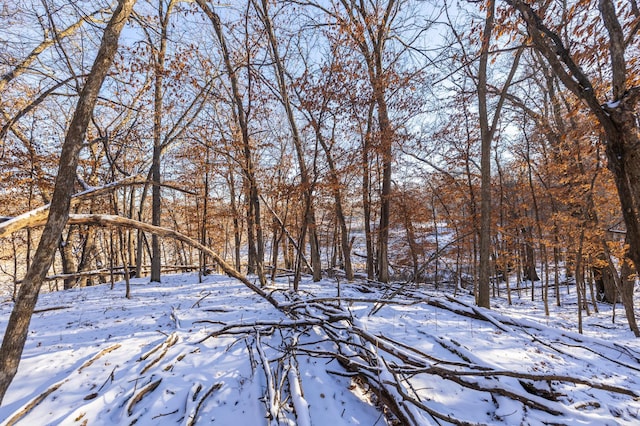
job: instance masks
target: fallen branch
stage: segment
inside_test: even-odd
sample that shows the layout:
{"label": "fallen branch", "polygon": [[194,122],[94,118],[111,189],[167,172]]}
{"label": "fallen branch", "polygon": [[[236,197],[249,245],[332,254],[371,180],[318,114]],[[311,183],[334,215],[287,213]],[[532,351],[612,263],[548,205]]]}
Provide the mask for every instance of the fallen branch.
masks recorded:
{"label": "fallen branch", "polygon": [[[67,224],[76,224],[106,226],[113,226],[136,229],[162,237],[169,237],[185,243],[203,252],[212,258],[222,269],[228,275],[237,279],[254,292],[266,300],[279,310],[278,302],[270,295],[250,281],[242,274],[226,262],[214,251],[195,240],[174,230],[145,223],[136,220],[113,215],[87,214],[70,214]],[[37,209],[0,224],[0,237],[24,228],[30,228],[45,225],[47,218],[48,206],[44,206],[42,211]]]}
{"label": "fallen branch", "polygon": [[[218,390],[222,387],[222,383],[217,383],[212,385],[198,402],[194,409],[187,417],[186,426],[194,426],[196,423],[198,415],[206,399],[212,395],[214,391]],[[201,389],[197,389],[193,395],[193,401],[195,401],[200,390]]]}
{"label": "fallen branch", "polygon": [[83,370],[91,365],[97,360],[103,356],[120,348],[121,346],[120,344],[116,344],[104,349],[97,354],[86,362],[78,369],[78,373],[82,372]]}
{"label": "fallen branch", "polygon": [[69,220],[69,224],[92,224],[102,226],[115,226],[138,229],[147,232],[163,237],[169,237],[183,242],[203,252],[212,258],[223,270],[228,275],[239,280],[246,286],[266,300],[278,309],[278,302],[259,287],[252,283],[242,274],[236,270],[222,259],[216,252],[196,241],[174,230],[156,226],[130,219],[112,215],[70,215]]}
{"label": "fallen branch", "polygon": [[401,380],[396,372],[392,374],[394,381],[385,382],[388,384],[393,385],[400,396],[406,401],[427,413],[435,419],[440,419],[455,425],[462,426],[480,426],[480,424],[460,420],[448,415],[439,412],[429,407],[425,404],[409,395],[401,384]]}
{"label": "fallen branch", "polygon": [[289,384],[290,393],[295,412],[297,424],[299,426],[311,426],[311,417],[309,411],[309,406],[303,395],[303,393],[300,384],[300,374],[295,364],[290,362],[288,366],[288,372],[287,377]]}
{"label": "fallen branch", "polygon": [[166,346],[167,347],[173,346],[178,340],[178,335],[174,332],[168,336],[165,340],[141,356],[138,361],[142,361],[148,358],[154,353]]}
{"label": "fallen branch", "polygon": [[[8,420],[5,426],[12,426],[28,414],[52,393],[60,388],[63,384],[67,383],[70,379],[68,376],[67,378],[58,382],[51,386],[45,391],[36,397],[28,403]],[[80,366],[77,371],[79,373],[84,369],[88,367],[99,358],[117,349],[122,345],[116,344],[101,351]]]}
{"label": "fallen branch", "polygon": [[[17,216],[11,218],[0,223],[0,238],[25,228],[30,228],[44,225],[48,217],[50,204],[48,204],[29,211]],[[87,198],[100,195],[111,191],[120,187],[133,184],[139,177],[139,175],[134,175],[115,182],[109,183],[103,186],[89,189],[75,194],[71,197],[71,207],[78,205],[82,201]]]}
{"label": "fallen branch", "polygon": [[[304,327],[321,326],[328,323],[349,319],[350,318],[346,315],[339,317],[335,317],[328,319],[316,319],[294,320],[264,321],[256,321],[251,323],[237,324],[233,324],[227,325],[219,330],[210,333],[197,342],[200,343],[210,338],[217,337],[226,334],[235,334],[248,333],[259,328],[295,328]],[[210,322],[207,320],[201,320],[197,322]]]}
{"label": "fallen branch", "polygon": [[32,400],[27,404],[19,411],[7,421],[6,426],[13,426],[30,412],[42,402],[45,398],[58,389],[65,383],[70,379],[66,379],[62,381],[55,384],[50,387],[44,392]]}
{"label": "fallen branch", "polygon": [[139,361],[145,360],[152,354],[158,351],[158,350],[163,349],[161,353],[144,367],[140,373],[140,376],[144,374],[148,371],[164,357],[168,351],[170,347],[174,346],[178,341],[178,336],[175,332],[170,334],[165,341],[148,352],[141,357]]}
{"label": "fallen branch", "polygon": [[255,332],[255,338],[256,350],[257,350],[266,379],[266,390],[267,396],[265,399],[267,403],[267,415],[270,420],[270,423],[277,422],[280,409],[280,402],[279,393],[276,388],[272,371],[271,372],[270,364],[262,347],[260,336],[260,332]]}
{"label": "fallen branch", "polygon": [[162,378],[150,383],[144,387],[136,394],[132,398],[129,403],[127,407],[127,412],[129,416],[131,416],[135,407],[144,397],[152,392],[161,384]]}
{"label": "fallen branch", "polygon": [[71,306],[55,306],[57,307],[52,307],[39,309],[35,309],[33,312],[34,314],[39,313],[41,313],[51,311],[67,309],[71,308]]}

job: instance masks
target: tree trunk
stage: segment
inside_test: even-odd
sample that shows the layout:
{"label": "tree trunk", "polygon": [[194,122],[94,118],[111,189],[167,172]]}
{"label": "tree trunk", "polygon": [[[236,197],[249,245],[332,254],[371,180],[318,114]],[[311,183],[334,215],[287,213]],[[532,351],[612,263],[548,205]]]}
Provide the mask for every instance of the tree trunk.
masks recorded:
{"label": "tree trunk", "polygon": [[[62,238],[59,245],[59,249],[62,262],[63,274],[71,274],[76,271],[76,267],[72,250],[71,241],[72,231],[76,227],[69,227],[66,239]],[[74,278],[65,278],[64,280],[63,287],[65,290],[73,287],[75,282]]]}
{"label": "tree trunk", "polygon": [[[640,330],[638,327],[635,315],[633,296],[635,285],[635,280],[632,274],[633,270],[627,258],[624,260],[619,276],[612,259],[607,244],[603,241],[604,254],[608,262],[608,269],[615,283],[615,289],[612,299],[617,301],[617,294],[619,294],[622,301],[629,326],[636,337],[640,337]],[[615,302],[614,304],[614,314],[615,312]]]}
{"label": "tree trunk", "polygon": [[271,245],[271,269],[271,280],[275,281],[277,274],[280,243],[285,232],[279,231],[279,226],[277,220],[273,217],[273,229]]}
{"label": "tree trunk", "polygon": [[[169,19],[175,0],[170,0],[165,11],[164,4],[164,0],[158,0],[158,16],[160,23],[160,48],[152,53],[154,64],[154,103],[153,136],[152,179],[153,184],[152,193],[152,224],[156,226],[161,226],[161,166],[162,144],[162,123],[164,90],[163,86],[165,70],[165,62],[168,34]],[[150,282],[160,282],[161,278],[161,251],[159,238],[154,234],[152,240],[151,273]]]}
{"label": "tree trunk", "polygon": [[371,142],[373,121],[373,103],[371,103],[368,110],[367,121],[367,129],[363,138],[362,157],[362,164],[363,168],[362,177],[362,189],[363,215],[366,249],[366,263],[367,277],[370,281],[374,279],[375,263],[373,236],[371,228],[371,191],[370,160],[369,158]]}
{"label": "tree trunk", "polygon": [[487,2],[485,24],[482,36],[482,42],[478,74],[478,93],[479,115],[481,135],[481,178],[480,239],[480,251],[477,299],[477,305],[486,308],[490,308],[490,278],[491,210],[491,145],[494,131],[490,126],[487,108],[487,67],[489,52],[489,46],[494,23],[494,17],[495,1],[491,0]]}
{"label": "tree trunk", "polygon": [[538,201],[533,181],[533,170],[530,153],[530,144],[528,136],[524,135],[526,146],[525,159],[527,163],[527,175],[529,187],[531,194],[532,204],[538,237],[541,259],[545,268],[545,281],[542,287],[542,299],[544,303],[545,313],[549,317],[548,290],[549,279],[546,246],[544,243],[544,236],[542,230]]}
{"label": "tree trunk", "polygon": [[[203,203],[202,219],[201,224],[201,244],[205,246],[207,245],[207,225],[208,209],[209,187],[209,176],[210,148],[208,144],[206,147],[205,162],[205,169],[203,195],[204,200]],[[207,276],[207,258],[201,251],[199,254],[200,263],[199,274],[199,282],[202,282],[202,276]]]}
{"label": "tree trunk", "polygon": [[0,350],[0,403],[16,373],[27,336],[30,321],[38,296],[41,285],[51,265],[64,228],[68,219],[72,191],[75,180],[79,155],[99,92],[116,53],[120,34],[132,10],[135,0],[120,0],[104,32],[99,50],[81,93],[64,141],[59,162],[59,167],[47,221],[32,263],[23,281],[6,329]]}
{"label": "tree trunk", "polygon": [[491,145],[498,126],[498,122],[507,93],[518,67],[522,49],[518,50],[501,91],[499,99],[491,120],[489,118],[487,107],[487,94],[488,90],[487,75],[487,67],[489,59],[489,49],[495,21],[495,0],[489,0],[486,5],[485,25],[483,30],[478,73],[478,109],[480,125],[481,143],[481,192],[479,265],[477,303],[480,307],[490,308],[491,244]]}
{"label": "tree trunk", "polygon": [[385,96],[384,83],[377,81],[374,84],[374,90],[378,112],[378,123],[380,127],[380,138],[382,165],[382,186],[380,198],[380,219],[378,231],[378,251],[377,256],[378,262],[378,281],[385,283],[389,281],[389,252],[388,254],[389,243],[391,192],[392,165],[393,157],[392,151],[393,137],[393,131],[390,123]]}
{"label": "tree trunk", "polygon": [[211,22],[221,47],[224,64],[231,83],[234,121],[239,125],[242,141],[242,148],[244,159],[243,169],[247,186],[247,217],[248,249],[249,261],[248,270],[251,271],[254,267],[262,286],[266,286],[266,279],[264,271],[264,241],[261,226],[260,197],[256,177],[246,112],[243,103],[238,84],[237,68],[231,61],[231,57],[223,31],[219,15],[214,10],[206,0],[195,0]]}
{"label": "tree trunk", "polygon": [[523,271],[522,273],[524,281],[531,281],[533,289],[533,282],[539,281],[540,279],[537,273],[536,267],[535,250],[532,241],[533,237],[532,230],[528,227],[523,230],[524,241],[523,246]]}
{"label": "tree trunk", "polygon": [[[87,229],[85,233],[85,240],[83,246],[81,257],[77,270],[77,272],[82,272],[91,270],[91,264],[95,257],[97,251],[95,229]],[[92,282],[90,278],[86,276],[79,277],[79,287],[85,287],[88,285],[92,285]]]}
{"label": "tree trunk", "polygon": [[[135,262],[136,266],[135,275],[137,277],[143,277],[142,271],[144,252],[145,235],[142,231],[138,230],[137,234],[136,243],[136,249]],[[147,178],[147,183],[145,183],[140,199],[138,210],[138,221],[143,221],[143,213],[144,207],[148,192],[149,184],[148,182],[152,179],[152,170],[149,171]]]}
{"label": "tree trunk", "polygon": [[[616,290],[616,281],[610,266],[605,267],[593,266],[592,270],[594,278],[598,301],[615,304],[620,301],[619,295]],[[598,258],[600,260],[605,260],[606,255]]]}
{"label": "tree trunk", "polygon": [[[285,110],[291,133],[300,171],[301,186],[304,196],[304,210],[303,227],[307,230],[309,239],[312,269],[314,282],[321,281],[321,263],[320,248],[318,240],[315,213],[313,202],[313,187],[305,161],[302,141],[289,96],[287,83],[285,77],[285,71],[282,57],[280,56],[278,44],[269,12],[269,1],[261,0],[261,7],[254,1],[254,6],[263,23],[266,30],[280,95],[280,99]],[[299,271],[295,276],[299,280]]]}
{"label": "tree trunk", "polygon": [[232,223],[233,221],[234,245],[234,264],[237,271],[241,270],[241,233],[240,218],[241,218],[236,197],[235,178],[234,180],[233,170],[229,169],[227,179],[230,192],[230,200],[231,212],[233,216]]}
{"label": "tree trunk", "polygon": [[635,337],[640,337],[640,330],[637,323],[635,313],[633,296],[635,285],[635,279],[633,276],[633,269],[629,262],[625,260],[623,263],[621,273],[621,296],[630,330],[634,333]]}
{"label": "tree trunk", "polygon": [[342,193],[340,185],[340,180],[333,156],[330,147],[322,134],[319,123],[313,120],[312,124],[314,128],[316,136],[325,153],[329,169],[331,190],[334,199],[336,219],[340,232],[340,243],[345,272],[347,280],[351,282],[354,278],[353,269],[351,259],[351,245],[349,239],[349,234],[345,217],[342,199]]}

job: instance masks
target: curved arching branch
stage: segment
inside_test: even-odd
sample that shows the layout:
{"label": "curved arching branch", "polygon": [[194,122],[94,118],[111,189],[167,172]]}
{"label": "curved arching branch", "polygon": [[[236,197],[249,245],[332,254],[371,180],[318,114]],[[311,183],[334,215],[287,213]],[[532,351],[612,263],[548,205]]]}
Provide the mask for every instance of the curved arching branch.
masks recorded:
{"label": "curved arching branch", "polygon": [[167,228],[156,226],[135,220],[114,215],[86,214],[70,214],[68,224],[78,224],[104,226],[112,226],[138,229],[162,237],[167,237],[175,239],[185,243],[201,251],[212,258],[223,270],[226,274],[242,282],[243,284],[266,300],[279,310],[280,308],[278,302],[270,295],[262,289],[253,283],[245,276],[225,261],[214,251],[195,240],[177,231]]}
{"label": "curved arching branch", "polygon": [[[0,217],[0,238],[23,229],[34,227],[34,223],[39,223],[46,220],[51,204],[47,204],[14,217]],[[71,206],[77,205],[82,201],[90,198],[99,196],[124,186],[151,184],[148,180],[140,179],[139,175],[133,175],[117,181],[98,187],[90,187],[84,191],[74,194],[71,199]],[[197,195],[192,191],[169,184],[160,184],[159,186],[182,192],[191,195]]]}
{"label": "curved arching branch", "polygon": [[[201,251],[212,258],[222,269],[226,274],[240,281],[251,290],[266,300],[279,310],[280,308],[278,302],[270,295],[259,287],[254,284],[245,276],[225,261],[214,251],[195,240],[179,232],[172,229],[157,226],[131,219],[115,215],[91,214],[70,214],[67,224],[82,225],[90,225],[108,227],[112,227],[131,228],[150,233],[159,237],[166,237],[175,239],[191,246]],[[32,214],[27,220],[23,220],[10,227],[5,226],[8,222],[0,224],[0,236],[15,232],[21,229],[43,226],[46,222],[47,218],[47,213],[45,209],[44,214]],[[33,212],[40,211],[39,209]]]}

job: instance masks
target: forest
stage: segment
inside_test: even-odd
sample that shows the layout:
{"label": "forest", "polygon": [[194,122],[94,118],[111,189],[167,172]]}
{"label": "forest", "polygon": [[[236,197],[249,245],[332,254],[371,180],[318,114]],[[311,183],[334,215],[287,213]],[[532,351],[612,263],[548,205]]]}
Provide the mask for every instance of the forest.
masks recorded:
{"label": "forest", "polygon": [[[637,0],[250,0],[228,3],[203,0],[22,0],[0,4],[0,290],[4,332],[0,354],[0,404],[17,373],[40,296],[100,286],[121,286],[128,301],[142,282],[161,289],[183,272],[201,284],[221,273],[302,327],[347,320],[354,334],[415,368],[418,361],[394,350],[404,345],[366,333],[344,309],[313,306],[302,313],[293,301],[314,289],[319,301],[325,285],[340,290],[361,289],[377,312],[383,305],[427,298],[430,290],[442,298],[441,309],[449,309],[456,298],[469,296],[469,303],[452,310],[506,329],[493,308],[531,300],[550,318],[568,313],[578,335],[587,330],[591,311],[621,307],[625,333],[639,337],[634,297],[640,261],[640,10]],[[406,371],[378,360],[397,379],[392,386],[358,364],[349,366],[377,391],[377,404],[388,408],[387,424],[421,424],[416,409],[446,424],[469,424],[424,406],[417,396],[411,409],[392,401],[409,400],[396,376]],[[360,350],[324,324],[323,333],[335,340],[338,353]],[[290,380],[295,424],[302,424],[300,398]],[[283,422],[271,394],[268,419]],[[252,341],[267,370],[258,330]],[[155,386],[129,400],[131,411]],[[554,411],[543,407],[524,404],[531,410]],[[499,398],[523,399],[503,392]]]}

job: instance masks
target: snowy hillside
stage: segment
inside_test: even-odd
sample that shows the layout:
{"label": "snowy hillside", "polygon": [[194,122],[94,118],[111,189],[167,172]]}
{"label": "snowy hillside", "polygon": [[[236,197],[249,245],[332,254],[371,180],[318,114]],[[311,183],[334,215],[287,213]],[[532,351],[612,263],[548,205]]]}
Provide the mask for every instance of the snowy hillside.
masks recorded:
{"label": "snowy hillside", "polygon": [[[203,284],[193,275],[165,276],[161,285],[151,285],[142,279],[134,280],[132,300],[126,300],[122,283],[112,290],[107,285],[41,295],[20,368],[0,410],[2,424],[35,425],[170,425],[291,425],[476,424],[533,425],[540,424],[605,425],[640,424],[640,344],[625,327],[624,317],[611,324],[611,306],[586,319],[588,335],[577,335],[566,307],[545,319],[543,309],[524,298],[511,307],[498,306],[490,312],[473,308],[468,294],[455,299],[423,290],[405,289],[384,307],[375,302],[391,292],[389,288],[340,283],[326,280],[317,284],[303,281],[299,295],[289,293],[286,278],[270,291],[280,310],[235,280],[221,276],[208,276]],[[0,308],[3,329],[12,306],[5,302]]]}

